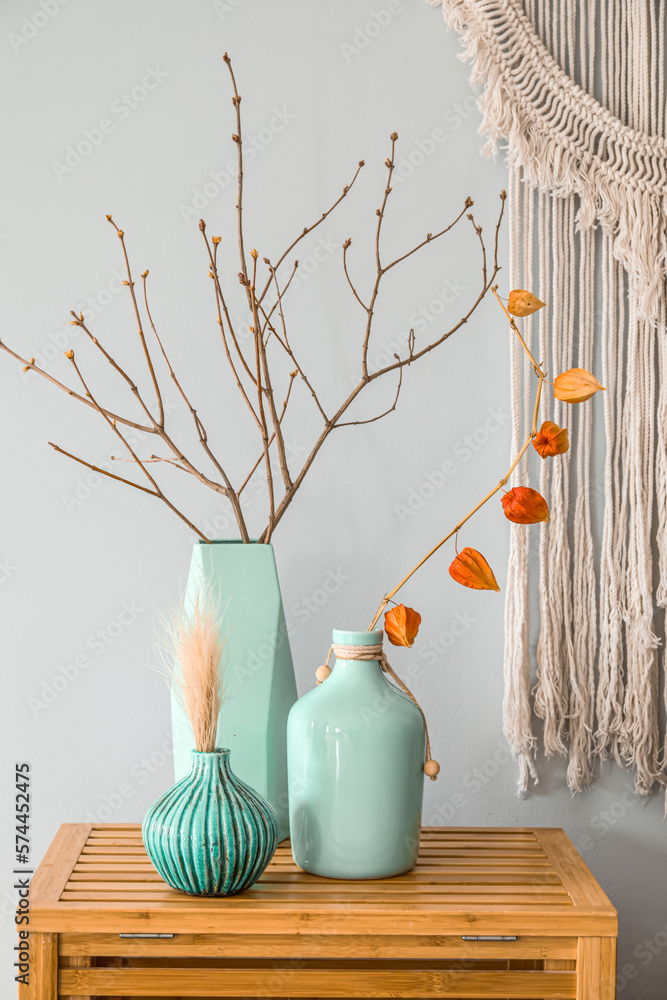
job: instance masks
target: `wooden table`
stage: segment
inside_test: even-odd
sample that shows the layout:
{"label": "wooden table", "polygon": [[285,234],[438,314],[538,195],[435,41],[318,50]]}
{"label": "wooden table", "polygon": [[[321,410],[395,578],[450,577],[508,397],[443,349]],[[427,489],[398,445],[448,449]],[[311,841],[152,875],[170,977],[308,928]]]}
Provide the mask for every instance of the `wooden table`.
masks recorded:
{"label": "wooden table", "polygon": [[261,880],[246,893],[231,899],[192,898],[175,892],[163,883],[145,854],[138,825],[63,825],[34,877],[31,886],[31,984],[20,993],[21,1000],[53,1000],[57,997],[332,997],[575,998],[579,1000],[614,1000],[617,913],[561,829],[424,829],[418,863],[413,871],[393,879],[370,881],[325,880],[303,873],[293,864],[288,843],[283,843]]}

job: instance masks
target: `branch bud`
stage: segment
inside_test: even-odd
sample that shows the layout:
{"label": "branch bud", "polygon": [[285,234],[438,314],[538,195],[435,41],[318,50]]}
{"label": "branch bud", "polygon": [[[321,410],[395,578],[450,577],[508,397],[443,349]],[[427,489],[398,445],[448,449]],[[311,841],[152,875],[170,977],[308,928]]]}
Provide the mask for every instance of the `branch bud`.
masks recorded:
{"label": "branch bud", "polygon": [[251,249],[250,254],[253,260],[257,260],[258,256],[258,252],[255,248]]}
{"label": "branch bud", "polygon": [[212,239],[212,243],[215,245],[219,245],[223,239],[219,236],[214,236]]}
{"label": "branch bud", "polygon": [[344,242],[343,245],[343,249],[348,249],[350,246],[352,241],[351,238],[347,238]]}
{"label": "branch bud", "polygon": [[149,275],[149,270],[147,269],[142,273],[141,277],[144,279]]}
{"label": "branch bud", "polygon": [[68,359],[73,360],[74,358],[74,351],[71,349],[67,351],[66,350],[65,355]]}
{"label": "branch bud", "polygon": [[112,218],[111,214],[106,214],[106,220],[110,222],[112,222]]}
{"label": "branch bud", "polygon": [[232,140],[237,143],[239,143],[239,136],[236,134],[232,134]]}
{"label": "branch bud", "polygon": [[124,231],[121,229],[120,228],[117,232],[117,236],[121,239],[122,239],[124,235]]}
{"label": "branch bud", "polygon": [[201,232],[205,232],[206,226],[206,224],[203,219],[200,219],[198,225]]}
{"label": "branch bud", "polygon": [[394,143],[398,138],[398,133],[395,131],[391,133],[390,138]]}
{"label": "branch bud", "polygon": [[358,165],[360,168],[364,166],[365,165],[365,161],[364,160],[360,160]]}

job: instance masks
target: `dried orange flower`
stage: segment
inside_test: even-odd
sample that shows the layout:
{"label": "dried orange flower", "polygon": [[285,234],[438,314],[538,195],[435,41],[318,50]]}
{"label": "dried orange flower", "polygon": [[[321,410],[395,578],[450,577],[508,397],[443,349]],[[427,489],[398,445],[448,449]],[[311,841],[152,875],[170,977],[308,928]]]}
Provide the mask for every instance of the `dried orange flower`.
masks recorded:
{"label": "dried orange flower", "polygon": [[393,645],[411,647],[417,634],[421,621],[421,615],[413,609],[400,604],[385,613],[384,620],[387,637]]}
{"label": "dried orange flower", "polygon": [[512,522],[522,524],[531,524],[549,520],[549,511],[547,503],[540,493],[530,487],[515,487],[503,495],[501,499],[505,515]]}
{"label": "dried orange flower", "polygon": [[557,376],[554,381],[554,395],[556,399],[570,403],[578,403],[588,400],[595,392],[605,389],[591,373],[584,369],[573,368]]}
{"label": "dried orange flower", "polygon": [[552,421],[545,421],[533,439],[533,446],[543,459],[567,452],[569,448],[569,437],[567,428],[561,428]]}
{"label": "dried orange flower", "polygon": [[508,303],[508,311],[513,315],[517,317],[525,317],[531,315],[546,305],[530,292],[522,289],[515,289],[510,292]]}
{"label": "dried orange flower", "polygon": [[465,547],[454,559],[449,568],[449,573],[456,582],[472,589],[500,591],[494,574],[484,557],[477,551],[470,547]]}

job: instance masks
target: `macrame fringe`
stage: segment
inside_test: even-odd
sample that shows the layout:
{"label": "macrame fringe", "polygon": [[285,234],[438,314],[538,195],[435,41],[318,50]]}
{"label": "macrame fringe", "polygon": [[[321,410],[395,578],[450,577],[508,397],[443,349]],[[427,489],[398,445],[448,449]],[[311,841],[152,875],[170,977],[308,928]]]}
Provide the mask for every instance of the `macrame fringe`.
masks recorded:
{"label": "macrame fringe", "polygon": [[[667,608],[667,164],[665,76],[666,0],[583,0],[580,4],[531,0],[433,0],[464,43],[461,58],[472,63],[471,83],[484,86],[479,102],[486,155],[495,155],[501,139],[506,146],[509,171],[510,285],[534,290],[550,306],[525,324],[525,338],[539,337],[539,354],[552,374],[574,366],[593,370],[595,325],[601,330],[606,450],[603,483],[592,482],[593,407],[570,407],[542,395],[540,417],[568,427],[573,451],[539,467],[539,489],[550,501],[551,523],[540,528],[540,628],[534,696],[534,711],[544,722],[544,751],[568,756],[567,783],[577,793],[592,783],[594,757],[611,757],[634,768],[636,790],[645,795],[666,778],[667,736],[661,744],[659,728],[659,641],[654,628],[654,603]],[[537,780],[531,710],[531,670],[529,640],[529,532],[512,525],[505,616],[505,733],[519,764],[519,789]],[[516,453],[532,420],[531,373],[512,343],[512,452]],[[604,500],[600,565],[596,568],[591,517],[592,499]],[[595,40],[598,20],[606,43],[599,57],[602,104],[592,95],[596,80]],[[528,456],[515,472],[515,482],[529,483]],[[658,544],[658,581],[654,596],[653,545]]]}

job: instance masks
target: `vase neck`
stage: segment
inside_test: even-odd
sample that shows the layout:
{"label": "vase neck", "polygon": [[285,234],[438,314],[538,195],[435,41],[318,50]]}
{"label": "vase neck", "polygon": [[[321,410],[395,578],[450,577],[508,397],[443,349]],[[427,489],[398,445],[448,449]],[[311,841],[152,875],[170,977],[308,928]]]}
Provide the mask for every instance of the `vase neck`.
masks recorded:
{"label": "vase neck", "polygon": [[206,773],[216,769],[226,774],[230,773],[229,759],[230,755],[229,749],[221,748],[211,752],[192,751],[192,773]]}

